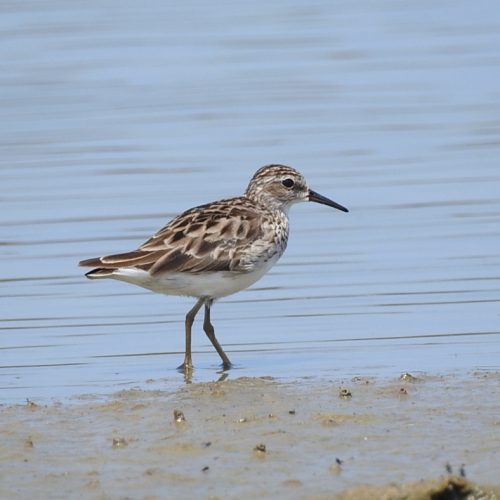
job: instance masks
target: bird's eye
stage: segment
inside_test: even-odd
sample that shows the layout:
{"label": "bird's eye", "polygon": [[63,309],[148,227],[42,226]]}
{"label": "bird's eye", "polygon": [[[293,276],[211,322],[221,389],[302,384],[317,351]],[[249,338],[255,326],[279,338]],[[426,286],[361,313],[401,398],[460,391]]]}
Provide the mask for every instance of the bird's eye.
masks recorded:
{"label": "bird's eye", "polygon": [[290,188],[294,186],[294,181],[292,179],[288,178],[282,181],[283,186]]}

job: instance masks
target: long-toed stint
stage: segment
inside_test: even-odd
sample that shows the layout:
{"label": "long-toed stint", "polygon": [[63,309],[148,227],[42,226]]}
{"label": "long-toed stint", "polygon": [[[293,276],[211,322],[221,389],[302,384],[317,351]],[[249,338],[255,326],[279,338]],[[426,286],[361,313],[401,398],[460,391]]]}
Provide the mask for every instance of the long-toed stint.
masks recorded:
{"label": "long-toed stint", "polygon": [[205,311],[203,329],[220,356],[224,370],[231,368],[230,361],[217,339],[210,318],[211,307],[214,300],[233,294],[250,286],[262,277],[278,260],[285,251],[289,232],[288,210],[294,203],[310,201],[333,207],[344,212],[349,212],[346,208],[310,189],[304,177],[296,170],[288,166],[274,164],[261,167],[253,176],[243,196],[225,199],[202,205],[186,211],[173,219],[136,250],[129,252],[80,261],[79,266],[96,268],[85,274],[90,279],[112,278],[134,284],[162,294],[192,296],[198,299],[193,308],[187,313],[185,321],[185,356],[183,364],[178,368],[186,373],[192,371],[191,330],[194,318],[203,305]]}

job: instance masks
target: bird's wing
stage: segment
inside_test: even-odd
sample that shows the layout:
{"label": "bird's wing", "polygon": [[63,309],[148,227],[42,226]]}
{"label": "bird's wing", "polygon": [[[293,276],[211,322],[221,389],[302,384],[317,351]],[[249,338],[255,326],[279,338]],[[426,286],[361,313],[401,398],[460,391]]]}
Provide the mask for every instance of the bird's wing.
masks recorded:
{"label": "bird's wing", "polygon": [[[255,242],[262,242],[262,247],[266,247],[263,226],[269,221],[250,203],[243,203],[241,197],[213,203],[191,209],[176,217],[136,250],[131,252],[82,261],[79,265],[109,269],[123,267],[138,267],[148,271],[153,275],[171,272],[182,272],[197,273],[207,271],[238,271],[242,272],[251,270],[253,262],[251,256],[252,252],[246,252]],[[255,254],[256,260],[261,256]]]}

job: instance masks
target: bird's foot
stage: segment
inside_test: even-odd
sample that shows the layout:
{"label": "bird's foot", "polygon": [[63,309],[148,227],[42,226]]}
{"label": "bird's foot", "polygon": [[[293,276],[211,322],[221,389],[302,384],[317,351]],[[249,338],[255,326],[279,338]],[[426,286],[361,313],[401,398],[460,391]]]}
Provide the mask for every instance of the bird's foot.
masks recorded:
{"label": "bird's foot", "polygon": [[184,363],[180,365],[177,369],[178,371],[184,375],[184,382],[188,384],[192,382],[193,371],[193,367],[192,363],[188,363],[184,362]]}
{"label": "bird's foot", "polygon": [[229,361],[224,361],[221,365],[222,371],[226,371],[232,369],[230,368],[234,368],[234,365]]}
{"label": "bird's foot", "polygon": [[185,374],[188,373],[192,373],[192,372],[194,368],[192,362],[188,362],[184,361],[182,364],[177,367],[177,371],[178,371]]}

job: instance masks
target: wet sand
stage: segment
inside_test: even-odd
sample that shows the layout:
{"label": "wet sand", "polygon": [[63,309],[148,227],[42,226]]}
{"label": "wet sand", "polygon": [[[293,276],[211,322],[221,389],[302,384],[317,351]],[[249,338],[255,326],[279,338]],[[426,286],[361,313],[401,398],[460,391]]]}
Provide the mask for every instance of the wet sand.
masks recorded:
{"label": "wet sand", "polygon": [[[68,402],[43,405],[28,400],[25,405],[5,405],[0,408],[0,498],[166,498],[378,498],[500,498],[498,475],[500,468],[500,417],[498,411],[500,372],[474,372],[469,374],[440,376],[408,374],[387,379],[363,377],[328,381],[311,378],[281,381],[270,378],[240,378],[208,383],[192,383],[174,391],[132,389],[116,393],[109,397],[87,394]],[[160,381],[150,381],[156,387]]]}

